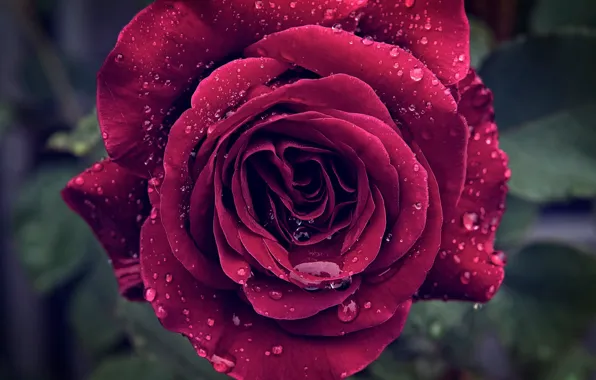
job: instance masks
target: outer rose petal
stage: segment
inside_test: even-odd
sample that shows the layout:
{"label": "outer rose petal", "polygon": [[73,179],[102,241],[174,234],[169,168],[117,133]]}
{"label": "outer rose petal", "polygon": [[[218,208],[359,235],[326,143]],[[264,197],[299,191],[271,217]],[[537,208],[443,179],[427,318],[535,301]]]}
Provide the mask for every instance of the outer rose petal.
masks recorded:
{"label": "outer rose petal", "polygon": [[98,75],[97,109],[107,151],[112,159],[141,176],[149,177],[155,167],[161,162],[169,128],[182,110],[188,107],[189,90],[193,89],[212,63],[237,54],[245,47],[270,33],[301,25],[320,24],[331,25],[339,20],[345,19],[354,11],[366,5],[366,1],[345,1],[325,7],[313,7],[310,2],[296,2],[288,0],[277,0],[274,8],[267,3],[250,0],[217,0],[167,1],[154,2],[138,14],[123,30],[114,49],[108,57]]}
{"label": "outer rose petal", "polygon": [[360,38],[350,33],[338,33],[329,28],[314,26],[304,26],[273,34],[245,49],[248,55],[270,57],[291,62],[323,76],[339,73],[351,75],[365,82],[372,87],[394,116],[398,115],[412,135],[427,159],[437,179],[441,194],[441,199],[445,216],[450,215],[453,211],[461,193],[465,174],[465,158],[467,146],[468,132],[465,120],[456,112],[457,105],[449,89],[443,86],[432,71],[405,50],[383,43],[367,44]]}
{"label": "outer rose petal", "polygon": [[183,334],[191,341],[199,356],[209,359],[217,371],[226,372],[235,379],[254,380],[301,380],[307,378],[321,380],[334,380],[347,377],[361,370],[378,357],[385,347],[399,336],[403,328],[411,303],[406,301],[395,310],[394,316],[380,326],[341,337],[315,339],[291,335],[282,330],[273,320],[259,316],[247,305],[240,301],[233,292],[214,291],[197,282],[172,255],[158,216],[144,224],[141,237],[142,255],[142,278],[147,289],[146,295],[161,322],[168,330]]}
{"label": "outer rose petal", "polygon": [[464,8],[464,0],[371,0],[365,11],[366,15],[361,20],[360,27],[363,34],[372,36],[376,40],[401,46],[410,50],[412,54],[426,64],[445,85],[456,83],[466,75],[470,65],[469,46],[469,24]]}
{"label": "outer rose petal", "polygon": [[139,246],[140,226],[149,213],[150,206],[147,196],[147,182],[124,169],[108,159],[97,163],[70,181],[62,192],[63,198],[70,208],[82,217],[89,225],[109,256],[117,278],[121,294],[132,300],[140,300],[142,295],[139,262]]}
{"label": "outer rose petal", "polygon": [[465,188],[459,203],[457,217],[446,221],[443,231],[441,252],[423,287],[419,293],[421,298],[443,298],[484,302],[489,300],[496,292],[504,277],[504,259],[501,252],[495,252],[493,247],[495,232],[504,211],[504,203],[507,190],[506,182],[510,174],[505,153],[498,148],[498,138],[491,93],[482,83],[473,71],[458,85],[462,95],[459,112],[467,118],[472,129],[468,153],[468,162]]}

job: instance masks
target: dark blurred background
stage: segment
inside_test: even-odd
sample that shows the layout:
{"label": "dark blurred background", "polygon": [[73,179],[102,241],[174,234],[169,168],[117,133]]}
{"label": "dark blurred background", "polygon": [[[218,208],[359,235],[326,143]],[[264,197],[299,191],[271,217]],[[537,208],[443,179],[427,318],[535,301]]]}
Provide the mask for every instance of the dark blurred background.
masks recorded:
{"label": "dark blurred background", "polygon": [[[469,0],[466,5],[472,22],[472,62],[494,92],[503,148],[510,155],[513,176],[507,214],[497,244],[508,253],[512,273],[496,300],[485,306],[434,302],[415,307],[404,337],[359,377],[378,380],[453,379],[588,380],[594,373],[596,297],[596,241],[594,213],[596,190],[596,73],[596,0]],[[118,301],[108,265],[83,222],[66,209],[57,194],[68,178],[104,155],[94,114],[95,74],[115,42],[119,31],[148,1],[124,0],[0,0],[0,153],[1,157],[0,300],[0,376],[1,380],[212,379],[217,377],[180,341],[152,330],[156,322],[140,305],[129,306]]]}

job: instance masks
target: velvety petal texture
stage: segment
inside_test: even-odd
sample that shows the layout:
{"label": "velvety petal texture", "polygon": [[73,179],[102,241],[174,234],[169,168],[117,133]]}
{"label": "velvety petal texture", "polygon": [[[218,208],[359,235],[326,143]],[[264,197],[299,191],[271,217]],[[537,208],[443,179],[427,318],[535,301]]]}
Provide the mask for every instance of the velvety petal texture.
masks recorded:
{"label": "velvety petal texture", "polygon": [[499,149],[497,127],[494,121],[494,111],[491,92],[486,88],[475,72],[471,71],[458,86],[461,93],[460,111],[469,122],[471,134],[468,152],[466,182],[463,193],[458,205],[458,212],[454,218],[446,221],[443,229],[441,249],[434,267],[420,292],[420,298],[438,298],[486,302],[494,296],[504,278],[505,253],[494,250],[495,233],[505,210],[506,183],[512,173],[507,166],[507,155]]}
{"label": "velvety petal texture", "polygon": [[142,300],[142,285],[140,276],[139,253],[140,226],[147,217],[150,209],[147,194],[147,181],[134,175],[108,159],[96,163],[79,175],[71,180],[62,192],[62,197],[69,207],[83,218],[89,225],[108,254],[118,282],[121,294],[132,300]]}
{"label": "velvety petal texture", "polygon": [[400,336],[413,299],[438,298],[485,301],[495,293],[503,277],[504,255],[493,250],[494,233],[502,215],[508,173],[505,156],[498,148],[491,94],[469,68],[468,25],[461,0],[342,0],[338,1],[165,0],[152,3],[126,26],[98,76],[98,117],[109,157],[70,181],[63,193],[65,201],[89,223],[111,257],[124,296],[149,302],[165,328],[187,337],[200,356],[210,361],[215,370],[243,380],[337,380],[357,373],[378,357],[385,347]]}

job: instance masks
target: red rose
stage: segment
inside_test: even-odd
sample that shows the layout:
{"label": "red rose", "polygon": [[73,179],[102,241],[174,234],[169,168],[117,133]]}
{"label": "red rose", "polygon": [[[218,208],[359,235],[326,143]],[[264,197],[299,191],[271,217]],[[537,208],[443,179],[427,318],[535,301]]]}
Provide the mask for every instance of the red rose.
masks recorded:
{"label": "red rose", "polygon": [[216,369],[238,379],[340,379],[363,369],[400,335],[413,299],[444,298],[482,302],[492,298],[503,278],[503,257],[493,249],[494,232],[502,216],[507,174],[506,157],[498,148],[491,94],[469,68],[468,27],[462,0],[425,1],[353,0],[300,1],[200,0],[194,1],[158,1],[137,15],[125,29],[98,76],[98,115],[109,157],[70,181],[63,194],[66,202],[90,224],[110,256],[123,294],[131,299],[147,299],[166,329],[186,335],[200,356],[209,359]]}

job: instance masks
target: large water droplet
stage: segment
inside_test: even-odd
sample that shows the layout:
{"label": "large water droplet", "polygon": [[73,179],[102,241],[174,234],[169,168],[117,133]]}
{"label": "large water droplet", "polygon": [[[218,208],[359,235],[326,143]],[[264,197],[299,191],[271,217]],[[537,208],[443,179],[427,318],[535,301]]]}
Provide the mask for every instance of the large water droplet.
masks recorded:
{"label": "large water droplet", "polygon": [[359,307],[354,299],[348,298],[350,299],[345,300],[342,304],[338,305],[338,317],[341,322],[347,323],[353,321],[357,316],[359,311]]}
{"label": "large water droplet", "polygon": [[294,231],[293,236],[294,239],[299,242],[305,242],[309,240],[310,240],[311,236],[309,231],[308,231],[306,227],[299,227]]}
{"label": "large water droplet", "polygon": [[168,314],[164,307],[160,305],[160,306],[157,307],[156,312],[156,316],[159,318],[166,318]]}
{"label": "large water droplet", "polygon": [[263,9],[264,5],[263,1],[262,1],[258,0],[260,1],[255,1],[255,8],[258,9]]}
{"label": "large water droplet", "polygon": [[155,300],[157,292],[156,291],[154,288],[147,288],[144,293],[144,298],[149,302],[151,302]]}
{"label": "large water droplet", "polygon": [[332,31],[335,33],[341,33],[343,30],[343,28],[341,24],[339,23],[337,23],[332,26]]}
{"label": "large water droplet", "polygon": [[363,45],[368,46],[372,45],[374,42],[373,38],[369,36],[365,36],[361,41]]}
{"label": "large water droplet", "polygon": [[503,267],[506,263],[506,254],[502,251],[496,251],[490,258],[491,263],[497,266]]}
{"label": "large water droplet", "polygon": [[479,227],[479,216],[477,213],[473,212],[467,212],[462,215],[462,223],[464,227],[467,231],[473,231],[478,229]]}
{"label": "large water droplet", "polygon": [[471,279],[471,273],[468,271],[464,271],[460,276],[460,282],[463,284],[469,284]]}
{"label": "large water droplet", "polygon": [[279,345],[272,347],[271,352],[275,355],[281,355],[283,352],[283,346]]}
{"label": "large water droplet", "polygon": [[424,73],[423,69],[419,68],[412,68],[410,71],[410,75],[411,79],[417,82],[423,79]]}
{"label": "large water droplet", "polygon": [[268,292],[269,297],[274,300],[279,300],[283,297],[283,293],[280,291],[272,290]]}
{"label": "large water droplet", "polygon": [[352,282],[352,277],[348,277],[337,281],[334,281],[329,284],[330,288],[336,290],[345,290],[349,288]]}
{"label": "large water droplet", "polygon": [[220,373],[228,373],[234,368],[236,364],[236,359],[229,355],[219,356],[214,354],[210,359],[213,366],[214,370]]}
{"label": "large water droplet", "polygon": [[415,0],[406,0],[405,2],[405,6],[409,8],[413,7],[415,3]]}

